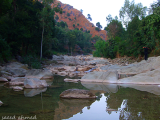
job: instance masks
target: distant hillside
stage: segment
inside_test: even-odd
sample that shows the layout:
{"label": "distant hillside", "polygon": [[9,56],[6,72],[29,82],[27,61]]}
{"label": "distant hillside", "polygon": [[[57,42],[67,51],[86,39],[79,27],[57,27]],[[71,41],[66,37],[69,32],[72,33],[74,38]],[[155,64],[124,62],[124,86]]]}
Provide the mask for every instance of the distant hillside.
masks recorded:
{"label": "distant hillside", "polygon": [[[63,10],[63,14],[56,13],[56,14],[54,15],[59,17],[58,22],[62,21],[67,23],[68,24],[68,28],[71,29],[79,28],[79,29],[83,28],[83,31],[90,31],[90,33],[92,36],[93,38],[96,35],[101,37],[103,40],[107,40],[107,35],[105,30],[103,30],[99,31],[99,32],[95,30],[95,28],[94,24],[89,21],[79,10],[72,8],[74,7],[67,4],[64,4],[59,1],[55,0],[54,5],[58,5],[59,2],[59,8],[60,6]],[[73,27],[73,24],[75,24],[75,27]]]}

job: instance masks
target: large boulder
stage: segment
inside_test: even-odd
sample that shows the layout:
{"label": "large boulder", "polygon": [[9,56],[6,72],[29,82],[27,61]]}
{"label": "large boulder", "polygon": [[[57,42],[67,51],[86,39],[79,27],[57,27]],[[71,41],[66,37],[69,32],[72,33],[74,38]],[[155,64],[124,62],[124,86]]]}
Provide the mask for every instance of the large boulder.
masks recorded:
{"label": "large boulder", "polygon": [[5,71],[5,74],[9,74],[7,75],[11,74],[16,77],[24,77],[28,70],[27,66],[28,67],[29,66],[20,63],[18,62],[11,62],[13,63],[9,63],[5,68],[3,71]]}
{"label": "large boulder", "polygon": [[118,72],[116,71],[111,71],[103,72],[99,72],[93,71],[95,72],[91,72],[83,76],[81,79],[82,82],[105,82],[112,83],[116,83],[118,79]]}
{"label": "large boulder", "polygon": [[26,79],[24,82],[24,87],[27,88],[44,88],[48,86],[46,81],[45,80],[41,80],[34,78],[29,78],[31,79]]}
{"label": "large boulder", "polygon": [[86,98],[84,99],[94,99],[97,97],[95,95],[88,90],[76,89],[69,89],[65,91],[60,94],[60,97],[63,98],[69,98],[70,99],[71,98],[82,99]]}
{"label": "large boulder", "polygon": [[160,71],[160,67],[159,69],[157,69],[145,72],[146,73],[141,73],[136,75],[132,77],[130,77],[119,79],[117,83],[123,84],[121,83],[132,84],[158,84],[159,86],[160,82],[160,73],[159,75]]}
{"label": "large boulder", "polygon": [[146,72],[151,70],[160,68],[160,61],[159,63],[160,59],[160,56],[156,57],[152,57],[148,58],[148,60],[147,61],[143,60],[142,61],[138,63],[134,63],[130,65],[130,67],[120,69],[117,71],[121,74],[137,74]]}

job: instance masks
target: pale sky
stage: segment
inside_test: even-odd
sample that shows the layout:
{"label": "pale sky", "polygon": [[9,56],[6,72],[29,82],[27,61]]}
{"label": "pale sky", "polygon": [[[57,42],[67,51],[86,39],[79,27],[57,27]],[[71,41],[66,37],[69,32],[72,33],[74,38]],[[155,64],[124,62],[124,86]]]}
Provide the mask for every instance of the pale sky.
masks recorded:
{"label": "pale sky", "polygon": [[[63,3],[68,4],[72,6],[78,10],[82,9],[83,11],[83,16],[84,14],[87,18],[87,14],[90,14],[92,19],[91,23],[92,22],[95,26],[97,22],[101,22],[100,23],[104,29],[105,26],[107,26],[106,18],[110,13],[114,19],[115,16],[118,16],[119,19],[119,11],[124,4],[124,1],[126,0],[58,0],[61,1]],[[142,6],[147,6],[147,8],[149,8],[151,3],[152,4],[154,1],[158,1],[156,0],[135,0],[136,5],[137,3],[141,3],[144,5]],[[133,0],[129,0],[131,1]]]}

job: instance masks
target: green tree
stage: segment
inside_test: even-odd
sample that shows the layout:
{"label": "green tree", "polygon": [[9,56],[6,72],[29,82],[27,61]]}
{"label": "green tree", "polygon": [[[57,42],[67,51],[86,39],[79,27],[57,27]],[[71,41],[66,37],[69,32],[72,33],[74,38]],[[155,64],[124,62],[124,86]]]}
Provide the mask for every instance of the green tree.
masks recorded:
{"label": "green tree", "polygon": [[50,5],[51,4],[53,3],[53,0],[43,0],[42,2],[44,6],[44,7],[41,12],[41,16],[40,18],[42,29],[42,34],[41,45],[40,60],[42,57],[42,49],[44,38],[49,40],[50,38],[51,40],[51,33],[52,35],[51,31],[53,28],[51,27],[55,27],[53,25],[55,24],[53,22],[54,18],[54,12]]}
{"label": "green tree", "polygon": [[98,23],[97,21],[96,25],[100,30],[102,27],[99,21]]}
{"label": "green tree", "polygon": [[95,46],[96,50],[97,51],[94,51],[93,55],[97,57],[104,57],[105,55],[106,46],[106,42],[102,40],[98,40],[94,46]]}
{"label": "green tree", "polygon": [[91,21],[92,21],[91,15],[89,14],[87,14],[88,18],[87,19]]}
{"label": "green tree", "polygon": [[146,16],[147,7],[143,7],[143,5],[141,3],[135,4],[134,0],[131,2],[129,0],[125,0],[124,5],[120,10],[119,13],[119,15],[122,20],[124,25],[127,27],[129,21],[130,21],[136,16],[137,16],[142,19],[142,17]]}
{"label": "green tree", "polygon": [[67,13],[68,18],[70,15],[70,13]]}
{"label": "green tree", "polygon": [[119,37],[123,37],[125,34],[124,35],[125,31],[125,30],[122,25],[121,21],[118,21],[117,17],[116,19],[114,19],[109,15],[107,16],[110,16],[106,18],[109,23],[109,25],[108,23],[106,28],[105,26],[105,29],[107,32],[109,40],[110,38],[114,39],[116,36]]}
{"label": "green tree", "polygon": [[75,34],[71,31],[68,31],[67,33],[68,43],[69,47],[71,50],[71,54],[72,56],[72,51],[74,47],[76,42],[76,38]]}
{"label": "green tree", "polygon": [[73,24],[74,29],[75,28],[75,24]]}

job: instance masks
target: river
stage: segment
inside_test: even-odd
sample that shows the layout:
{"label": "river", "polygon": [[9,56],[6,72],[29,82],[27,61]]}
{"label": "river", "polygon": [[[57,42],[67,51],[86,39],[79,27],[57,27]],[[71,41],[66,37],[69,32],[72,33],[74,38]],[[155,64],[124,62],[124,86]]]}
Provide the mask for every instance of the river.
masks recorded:
{"label": "river", "polygon": [[[49,120],[156,120],[160,119],[160,87],[151,85],[145,86],[147,85],[129,85],[105,84],[69,83],[63,81],[65,77],[55,76],[52,85],[46,89],[37,89],[32,91],[32,89],[17,92],[12,90],[12,89],[1,86],[0,89],[0,99],[4,104],[0,108],[0,119],[7,119],[18,118],[26,119]],[[87,100],[71,99],[60,99],[59,96],[64,90],[70,89],[74,89],[74,88],[90,90],[97,96],[97,100]]]}

